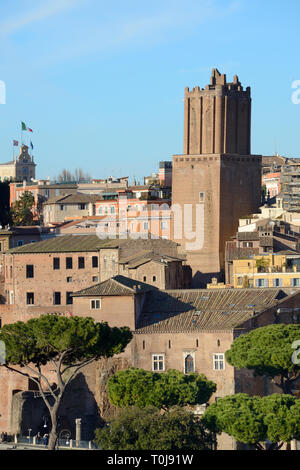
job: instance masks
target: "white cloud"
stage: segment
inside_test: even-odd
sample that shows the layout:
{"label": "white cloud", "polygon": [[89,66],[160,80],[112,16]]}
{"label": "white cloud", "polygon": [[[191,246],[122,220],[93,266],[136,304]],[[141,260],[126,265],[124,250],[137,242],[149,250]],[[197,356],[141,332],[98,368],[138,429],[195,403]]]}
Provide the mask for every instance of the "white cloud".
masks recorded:
{"label": "white cloud", "polygon": [[39,8],[24,14],[12,20],[9,19],[0,23],[0,36],[8,36],[31,24],[44,20],[52,16],[56,15],[65,10],[72,8],[83,0],[52,0],[45,3]]}

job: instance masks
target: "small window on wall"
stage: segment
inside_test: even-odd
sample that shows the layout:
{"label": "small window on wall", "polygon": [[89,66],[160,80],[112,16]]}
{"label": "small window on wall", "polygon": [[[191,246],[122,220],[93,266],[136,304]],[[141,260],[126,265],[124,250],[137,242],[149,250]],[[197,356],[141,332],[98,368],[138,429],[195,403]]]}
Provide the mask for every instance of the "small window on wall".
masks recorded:
{"label": "small window on wall", "polygon": [[22,240],[18,240],[17,243],[18,248],[19,247],[24,245],[24,241]]}
{"label": "small window on wall", "polygon": [[199,195],[199,201],[200,203],[204,203],[205,198],[205,194],[204,192],[200,192]]}
{"label": "small window on wall", "polygon": [[90,301],[91,309],[101,309],[101,300],[99,299],[94,299]]}
{"label": "small window on wall", "polygon": [[98,268],[98,258],[97,256],[93,256],[92,259],[92,267],[94,268]]}
{"label": "small window on wall", "polygon": [[164,358],[165,360],[164,354],[153,354],[152,357],[152,371],[164,371],[165,369],[165,363]]}
{"label": "small window on wall", "polygon": [[73,267],[72,257],[66,257],[66,269],[72,269]]}
{"label": "small window on wall", "polygon": [[34,293],[28,292],[26,295],[27,299],[26,297],[26,301],[27,305],[34,305]]}
{"label": "small window on wall", "polygon": [[54,259],[53,257],[53,270],[59,270],[60,268],[60,258],[55,257]]}
{"label": "small window on wall", "polygon": [[54,305],[61,305],[61,293],[59,292],[54,292],[53,301],[54,301]]}
{"label": "small window on wall", "polygon": [[66,305],[71,305],[73,304],[73,300],[72,295],[71,297],[72,292],[66,292]]}
{"label": "small window on wall", "polygon": [[225,358],[223,353],[221,354],[214,354],[213,357],[213,366],[214,370],[225,370]]}
{"label": "small window on wall", "polygon": [[78,260],[78,269],[84,269],[85,267],[85,258],[83,257],[79,257]]}
{"label": "small window on wall", "polygon": [[193,373],[195,371],[194,366],[194,361],[193,357],[190,354],[185,357],[185,374]]}
{"label": "small window on wall", "polygon": [[34,266],[32,265],[26,265],[26,276],[27,280],[29,278],[34,278]]}

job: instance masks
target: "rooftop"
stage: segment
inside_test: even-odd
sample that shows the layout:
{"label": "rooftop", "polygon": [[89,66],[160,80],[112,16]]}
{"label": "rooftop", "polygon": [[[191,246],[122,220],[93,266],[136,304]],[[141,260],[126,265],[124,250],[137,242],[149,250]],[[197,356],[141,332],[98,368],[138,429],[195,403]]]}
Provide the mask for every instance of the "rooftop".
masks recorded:
{"label": "rooftop", "polygon": [[139,319],[136,333],[165,333],[188,332],[207,330],[232,329],[241,325],[255,315],[274,305],[291,294],[281,289],[267,288],[269,289],[231,289],[197,290],[153,291],[147,293],[143,311]]}
{"label": "rooftop", "polygon": [[73,294],[72,297],[91,296],[125,296],[132,295],[139,292],[147,292],[156,288],[150,285],[118,275],[101,283],[86,289],[80,291]]}

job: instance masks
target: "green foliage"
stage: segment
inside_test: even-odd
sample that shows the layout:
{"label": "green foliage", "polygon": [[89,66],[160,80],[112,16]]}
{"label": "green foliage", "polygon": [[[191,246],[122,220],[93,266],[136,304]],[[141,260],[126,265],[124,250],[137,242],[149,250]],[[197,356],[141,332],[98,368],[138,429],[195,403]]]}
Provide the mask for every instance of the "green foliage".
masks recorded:
{"label": "green foliage", "polygon": [[169,370],[164,373],[155,373],[139,369],[130,368],[130,369],[121,371],[110,377],[107,384],[108,396],[112,404],[122,408],[132,406],[141,407],[154,406],[158,408],[168,408],[178,405],[191,405],[202,404],[208,402],[211,396],[216,390],[216,385],[212,382],[207,380],[205,376],[193,373],[186,375],[176,370]]}
{"label": "green foliage", "polygon": [[99,429],[95,431],[95,441],[102,450],[185,450],[210,450],[214,442],[213,434],[206,430],[200,420],[192,413],[180,408],[175,408],[168,413],[162,414],[157,408],[151,407],[142,409],[140,408],[133,408],[122,410],[116,419],[111,422],[109,428]]}
{"label": "green foliage", "polygon": [[32,319],[25,323],[20,321],[12,324],[4,325],[0,332],[0,340],[4,341],[6,349],[6,362],[15,365],[23,365],[31,363],[37,365],[44,365],[49,361],[58,357],[64,353],[63,363],[68,364],[92,358],[98,358],[103,356],[108,357],[121,353],[132,338],[132,334],[127,327],[121,328],[110,328],[107,323],[96,323],[93,318],[77,317],[63,317],[52,315],[42,315],[41,317]]}
{"label": "green foliage", "polygon": [[268,267],[269,267],[270,263],[269,259],[261,258],[260,258],[256,260],[256,267],[259,268],[264,268],[264,269]]}
{"label": "green foliage", "polygon": [[294,364],[292,360],[293,351],[292,344],[296,341],[300,339],[300,325],[292,324],[277,324],[256,329],[235,339],[231,346],[231,349],[226,352],[225,356],[228,363],[233,366],[239,369],[243,368],[252,369],[257,376],[261,376],[266,375],[271,378],[281,376],[281,382],[277,384],[282,388],[285,393],[291,393],[291,387],[300,375],[300,364]]}
{"label": "green foliage", "polygon": [[218,433],[225,432],[240,442],[255,445],[257,449],[262,447],[261,442],[268,440],[273,443],[273,449],[278,449],[283,443],[287,443],[294,439],[300,439],[300,402],[295,396],[276,394],[265,397],[251,397],[245,394],[238,394],[220,399],[209,407],[205,413],[202,420],[204,425],[213,432]]}
{"label": "green foliage", "polygon": [[15,226],[29,226],[33,224],[33,215],[32,210],[34,206],[35,202],[34,197],[30,191],[25,191],[20,199],[14,203],[11,209],[11,213],[12,221]]}

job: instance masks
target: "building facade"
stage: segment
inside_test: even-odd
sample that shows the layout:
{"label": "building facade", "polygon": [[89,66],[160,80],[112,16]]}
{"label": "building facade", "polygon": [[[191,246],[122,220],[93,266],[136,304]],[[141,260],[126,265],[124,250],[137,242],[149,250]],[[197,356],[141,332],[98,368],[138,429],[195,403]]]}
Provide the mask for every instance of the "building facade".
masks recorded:
{"label": "building facade", "polygon": [[250,87],[244,90],[236,75],[232,84],[228,83],[225,77],[214,68],[210,83],[204,90],[197,87],[190,91],[187,87],[185,92],[184,131],[184,154],[173,156],[172,205],[177,207],[178,213],[173,215],[173,239],[182,244],[182,248],[187,254],[189,263],[193,270],[194,285],[206,284],[212,277],[218,277],[224,268],[225,250],[225,243],[237,231],[239,218],[256,211],[260,205],[261,189],[261,157],[251,155],[251,100]]}
{"label": "building facade", "polygon": [[35,178],[35,171],[36,165],[34,162],[34,157],[29,154],[29,147],[25,145],[22,145],[18,156],[14,158],[14,160],[9,162],[0,164],[0,181],[24,181],[22,180],[29,181]]}

